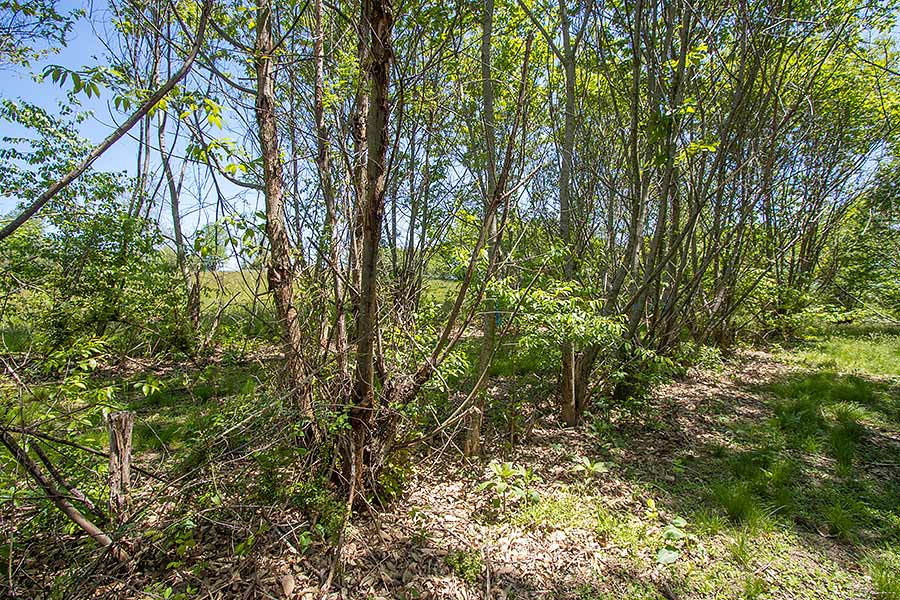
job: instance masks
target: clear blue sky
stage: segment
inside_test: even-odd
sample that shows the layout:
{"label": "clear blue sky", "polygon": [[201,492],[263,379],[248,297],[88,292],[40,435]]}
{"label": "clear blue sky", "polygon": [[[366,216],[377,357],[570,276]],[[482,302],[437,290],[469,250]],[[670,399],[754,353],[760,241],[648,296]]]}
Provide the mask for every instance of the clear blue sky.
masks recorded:
{"label": "clear blue sky", "polygon": [[[91,12],[91,3],[68,0],[60,2],[60,12],[81,8],[87,13],[86,17],[78,20],[69,39],[68,45],[59,52],[32,64],[30,69],[14,66],[0,68],[0,97],[26,100],[43,108],[52,114],[56,113],[59,102],[68,102],[63,89],[49,81],[38,84],[32,75],[41,73],[46,66],[56,64],[72,69],[77,69],[102,63],[103,48],[94,29],[94,23],[103,28],[103,15],[100,9]],[[95,113],[80,126],[81,135],[96,143],[108,135],[114,120],[121,121],[122,115],[111,106],[111,95],[101,93],[101,97],[89,99],[81,96],[82,110],[89,110]],[[132,138],[123,138],[94,165],[98,170],[127,171],[133,174],[136,145]],[[24,130],[0,121],[0,137],[10,135],[22,135]],[[0,199],[0,213],[5,213],[14,208],[15,201],[8,199]]]}
{"label": "clear blue sky", "polygon": [[[58,8],[61,13],[82,8],[87,14],[76,22],[65,47],[60,51],[32,64],[29,68],[10,66],[0,69],[0,97],[10,99],[22,99],[39,106],[52,114],[58,114],[59,103],[69,103],[64,89],[49,80],[37,84],[35,77],[49,65],[60,65],[68,69],[77,70],[107,62],[101,40],[106,38],[110,20],[105,2],[93,4],[89,1],[75,0],[60,0]],[[78,111],[89,111],[93,114],[79,126],[80,134],[96,145],[127,117],[114,108],[111,94],[102,88],[100,97],[89,98],[79,94],[80,106]],[[121,139],[93,165],[97,171],[123,171],[134,175],[137,149],[136,128]],[[185,197],[182,208],[185,232],[190,233],[198,226],[215,218],[214,210],[210,211],[205,201],[193,206],[188,205],[191,201]],[[0,121],[0,136],[34,136],[23,128]],[[0,215],[14,211],[20,199],[0,197]],[[225,194],[233,196],[242,194],[242,190],[223,180],[221,184]],[[246,198],[250,203],[243,206],[244,210],[255,210],[257,199],[251,194]],[[171,223],[166,210],[161,212],[161,224],[165,227]]]}

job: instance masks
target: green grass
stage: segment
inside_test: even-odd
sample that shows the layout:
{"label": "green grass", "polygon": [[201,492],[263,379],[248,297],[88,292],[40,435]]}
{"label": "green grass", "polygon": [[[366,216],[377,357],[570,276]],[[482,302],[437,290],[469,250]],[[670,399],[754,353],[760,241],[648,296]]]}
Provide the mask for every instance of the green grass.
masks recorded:
{"label": "green grass", "polygon": [[896,548],[873,553],[863,562],[871,578],[876,600],[900,600],[900,552]]}
{"label": "green grass", "polygon": [[838,330],[826,337],[809,342],[787,356],[792,360],[810,368],[834,370],[845,373],[854,373],[881,376],[900,376],[900,333],[895,330],[859,333]]}
{"label": "green grass", "polygon": [[511,515],[510,523],[527,527],[549,527],[557,529],[577,528],[591,530],[602,535],[613,531],[618,525],[598,499],[576,488],[566,487],[534,503],[526,505]]}
{"label": "green grass", "polygon": [[32,330],[25,324],[8,324],[0,330],[0,347],[5,352],[12,354],[28,351],[33,342]]}
{"label": "green grass", "polygon": [[758,524],[764,515],[764,511],[756,495],[753,494],[751,486],[746,481],[732,481],[714,485],[711,491],[712,498],[719,505],[730,520],[735,523],[746,524],[752,526]]}
{"label": "green grass", "polygon": [[832,534],[845,541],[852,542],[855,538],[855,533],[857,526],[854,510],[846,505],[839,499],[824,509],[823,516],[829,530]]}
{"label": "green grass", "polygon": [[[711,404],[704,412],[714,424],[719,437],[683,455],[676,451],[671,459],[682,468],[674,481],[653,470],[635,466],[631,475],[654,486],[660,502],[670,511],[685,515],[708,553],[707,563],[682,557],[670,568],[685,578],[689,597],[767,598],[868,597],[900,600],[900,482],[896,469],[900,431],[900,387],[889,375],[900,371],[900,349],[889,358],[885,347],[894,341],[881,334],[869,348],[870,337],[849,339],[843,356],[833,355],[829,367],[785,374],[771,382],[746,387],[762,401],[751,415],[736,409],[730,397]],[[826,545],[845,557],[847,564],[860,564],[860,556],[869,557],[862,563],[869,578],[865,580],[820,549]],[[817,343],[813,341],[791,357],[794,362]],[[874,554],[872,548],[886,548]]]}
{"label": "green grass", "polygon": [[460,282],[441,279],[426,279],[423,283],[423,297],[439,303],[446,303],[455,299],[460,287]]}

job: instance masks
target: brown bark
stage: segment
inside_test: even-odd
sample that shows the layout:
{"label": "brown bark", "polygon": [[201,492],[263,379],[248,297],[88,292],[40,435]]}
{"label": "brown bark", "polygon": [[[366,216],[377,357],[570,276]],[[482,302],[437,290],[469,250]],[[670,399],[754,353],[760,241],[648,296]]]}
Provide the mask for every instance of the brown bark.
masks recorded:
{"label": "brown bark", "polygon": [[275,111],[274,46],[271,0],[260,0],[257,10],[257,32],[254,63],[257,79],[257,91],[255,109],[260,145],[262,151],[266,224],[266,233],[270,247],[269,262],[267,268],[268,286],[273,295],[276,313],[281,329],[286,365],[286,382],[292,389],[292,400],[312,425],[314,418],[312,402],[302,350],[303,339],[294,302],[294,277],[285,214],[284,181],[278,136],[278,125]]}
{"label": "brown bark", "polygon": [[[494,108],[494,89],[492,75],[491,54],[494,4],[494,0],[484,0],[482,19],[481,61],[482,89],[482,117],[486,149],[484,215],[489,259],[487,269],[489,277],[495,266],[497,242],[497,227],[496,210],[490,210],[496,200],[495,195],[497,191],[496,172],[496,132]],[[482,342],[476,374],[475,388],[472,393],[476,395],[476,404],[468,423],[466,439],[464,445],[464,455],[469,456],[478,454],[480,446],[480,434],[485,406],[485,398],[480,389],[485,379],[484,375],[490,366],[496,342],[496,304],[492,298],[486,297],[483,303],[482,328]]]}
{"label": "brown bark", "polygon": [[109,482],[110,492],[109,505],[110,515],[114,523],[120,524],[125,522],[129,519],[130,499],[130,479],[132,444],[132,432],[135,415],[128,411],[120,411],[109,414],[108,423],[110,451],[109,456]]}
{"label": "brown bark", "polygon": [[[377,332],[377,271],[380,239],[384,215],[385,171],[388,137],[390,67],[392,59],[392,43],[393,15],[390,0],[363,0],[362,22],[368,23],[369,30],[367,60],[370,97],[367,119],[366,197],[361,212],[362,236],[359,303],[356,324],[356,335],[358,340],[350,416],[351,432],[351,457],[345,457],[345,478],[360,491],[367,488],[363,484],[366,477],[366,449],[370,442],[377,403],[375,384],[375,351]],[[351,466],[354,480],[350,481]]]}
{"label": "brown bark", "polygon": [[[368,40],[371,29],[363,15],[358,25],[358,59],[360,70],[351,118],[350,133],[353,140],[352,177],[354,192],[354,209],[351,215],[349,259],[350,267],[350,295],[354,316],[358,315],[361,284],[364,207],[366,202],[367,174],[367,136],[368,126],[367,122],[369,109],[368,76],[365,66],[369,57]],[[361,10],[365,11],[365,5]]]}

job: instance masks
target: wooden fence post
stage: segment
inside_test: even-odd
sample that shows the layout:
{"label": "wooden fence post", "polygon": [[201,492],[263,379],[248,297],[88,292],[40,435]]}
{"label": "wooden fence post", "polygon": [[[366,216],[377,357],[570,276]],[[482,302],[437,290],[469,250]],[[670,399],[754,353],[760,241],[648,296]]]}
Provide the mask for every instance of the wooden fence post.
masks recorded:
{"label": "wooden fence post", "polygon": [[109,452],[109,478],[110,492],[109,505],[110,515],[114,523],[118,525],[126,521],[129,517],[130,495],[130,472],[132,441],[132,430],[135,417],[133,412],[125,411],[120,411],[108,414],[108,424],[110,445]]}

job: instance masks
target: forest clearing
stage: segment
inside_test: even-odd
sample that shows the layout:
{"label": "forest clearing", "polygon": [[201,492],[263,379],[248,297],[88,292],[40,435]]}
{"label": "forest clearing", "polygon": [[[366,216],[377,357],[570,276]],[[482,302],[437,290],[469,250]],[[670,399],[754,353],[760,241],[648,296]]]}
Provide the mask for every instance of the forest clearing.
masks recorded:
{"label": "forest clearing", "polygon": [[900,2],[492,0],[446,2],[382,0],[0,0],[0,598],[145,600],[568,599],[900,599]]}

